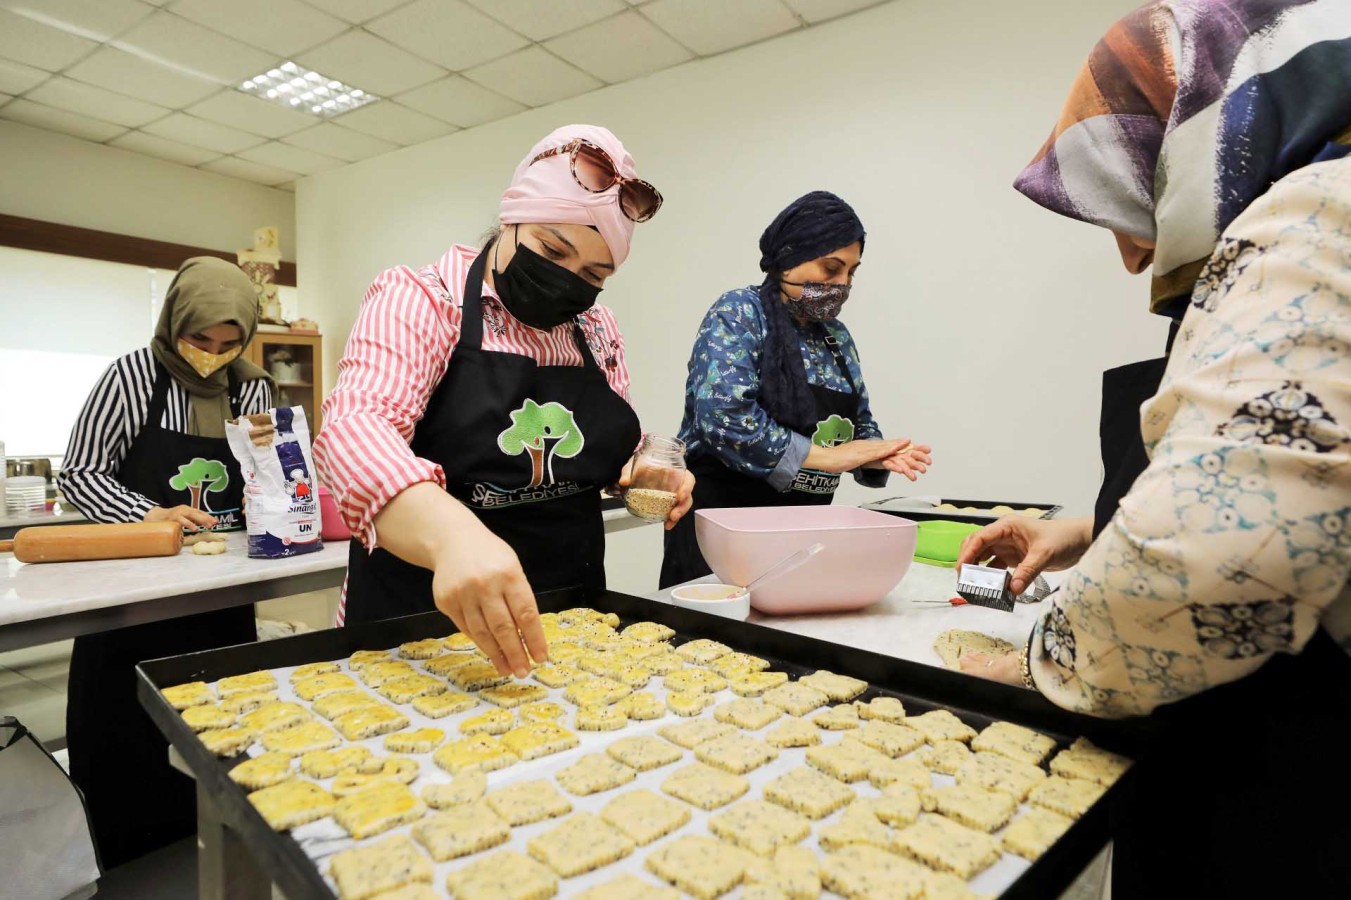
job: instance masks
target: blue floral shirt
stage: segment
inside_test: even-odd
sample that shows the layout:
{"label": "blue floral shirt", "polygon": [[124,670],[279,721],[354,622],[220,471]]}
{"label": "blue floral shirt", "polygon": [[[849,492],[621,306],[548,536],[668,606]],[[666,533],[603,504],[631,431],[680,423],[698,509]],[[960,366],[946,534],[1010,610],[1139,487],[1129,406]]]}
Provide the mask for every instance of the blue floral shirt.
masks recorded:
{"label": "blue floral shirt", "polygon": [[[711,308],[701,324],[689,362],[684,415],[679,437],[686,443],[690,460],[709,454],[737,472],[764,479],[781,492],[789,489],[811,448],[811,439],[775,422],[759,404],[760,366],[767,327],[758,285],[726,292]],[[839,346],[861,398],[854,434],[855,439],[879,439],[883,435],[871,412],[856,346],[846,326],[837,319],[824,324]],[[821,335],[798,331],[809,383],[844,393],[854,392],[849,382],[840,371],[833,354]],[[861,470],[854,475],[861,485],[884,487],[887,473],[879,470]]]}

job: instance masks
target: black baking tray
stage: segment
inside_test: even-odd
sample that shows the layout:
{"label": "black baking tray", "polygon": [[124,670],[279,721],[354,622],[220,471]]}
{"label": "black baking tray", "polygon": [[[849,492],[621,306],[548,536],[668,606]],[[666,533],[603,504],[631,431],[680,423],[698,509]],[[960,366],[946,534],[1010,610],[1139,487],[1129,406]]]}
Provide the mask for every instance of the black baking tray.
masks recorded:
{"label": "black baking tray", "polygon": [[[625,625],[642,619],[664,623],[677,631],[676,645],[697,637],[718,639],[736,649],[758,654],[795,677],[820,668],[866,680],[871,686],[861,699],[894,695],[917,713],[944,706],[977,729],[1000,719],[1031,727],[1056,739],[1060,750],[1081,734],[1100,746],[1138,760],[1155,731],[1150,720],[1102,720],[1060,710],[1037,693],[922,664],[614,592],[586,595],[580,589],[539,594],[540,611],[559,611],[579,605],[619,614]],[[247,801],[247,792],[228,778],[228,770],[246,757],[219,759],[209,752],[160,693],[159,688],[192,681],[212,682],[229,675],[344,658],[359,649],[388,649],[409,641],[446,635],[456,629],[444,615],[434,612],[144,662],[137,667],[139,700],[159,729],[177,749],[203,789],[213,796],[225,825],[236,832],[253,855],[260,869],[292,900],[330,900],[335,896],[316,866],[289,834],[275,832]],[[1058,896],[1093,859],[1110,838],[1113,810],[1134,779],[1132,768],[1002,895],[1003,900],[1030,900]]]}
{"label": "black baking tray", "polygon": [[[1006,513],[967,513],[929,508],[907,509],[884,509],[880,505],[906,497],[895,497],[862,505],[863,508],[916,521],[942,520],[981,525],[990,524]],[[970,500],[942,498],[939,503],[963,507],[990,509],[996,506],[1007,506],[1016,511],[1029,508],[1045,510],[1039,518],[1043,520],[1052,519],[1063,510],[1062,506],[1050,503],[1021,502],[998,500]]]}

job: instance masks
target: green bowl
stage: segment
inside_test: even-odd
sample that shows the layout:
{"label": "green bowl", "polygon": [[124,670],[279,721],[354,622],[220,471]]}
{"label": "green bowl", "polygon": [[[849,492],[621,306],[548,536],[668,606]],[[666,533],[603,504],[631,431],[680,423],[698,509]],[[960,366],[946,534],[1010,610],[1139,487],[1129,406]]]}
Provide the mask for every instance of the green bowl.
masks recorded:
{"label": "green bowl", "polygon": [[954,568],[963,541],[970,534],[980,530],[980,525],[942,520],[932,520],[917,522],[917,542],[914,557],[916,561],[930,565]]}

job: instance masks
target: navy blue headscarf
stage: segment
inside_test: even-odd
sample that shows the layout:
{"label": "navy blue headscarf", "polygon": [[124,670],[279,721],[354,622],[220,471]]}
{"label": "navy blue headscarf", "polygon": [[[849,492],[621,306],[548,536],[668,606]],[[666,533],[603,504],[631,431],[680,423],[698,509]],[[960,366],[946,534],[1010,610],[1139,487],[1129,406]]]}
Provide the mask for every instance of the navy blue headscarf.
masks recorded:
{"label": "navy blue headscarf", "polygon": [[775,421],[798,432],[810,434],[817,422],[816,403],[807,380],[805,362],[799,344],[798,326],[781,297],[779,279],[784,271],[865,239],[863,224],[849,204],[835,194],[825,191],[814,191],[799,198],[779,213],[760,237],[760,269],[767,274],[759,289],[767,324],[767,333],[761,361],[759,403]]}

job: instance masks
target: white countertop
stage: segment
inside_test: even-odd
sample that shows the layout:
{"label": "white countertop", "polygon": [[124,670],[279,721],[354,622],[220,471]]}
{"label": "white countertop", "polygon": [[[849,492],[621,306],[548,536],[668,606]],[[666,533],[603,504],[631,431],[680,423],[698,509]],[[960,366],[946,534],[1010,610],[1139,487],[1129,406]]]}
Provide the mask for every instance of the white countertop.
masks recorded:
{"label": "white countertop", "polygon": [[[972,605],[955,606],[920,603],[914,601],[946,600],[956,596],[956,571],[914,562],[900,584],[878,603],[855,612],[797,616],[770,616],[753,611],[749,622],[814,638],[925,664],[943,665],[932,647],[937,636],[950,629],[971,630],[1002,638],[1019,647],[1025,643],[1039,614],[1041,604],[1018,604],[1011,613]],[[651,599],[669,602],[669,590],[648,595]],[[700,581],[717,581],[711,577]]]}
{"label": "white countertop", "polygon": [[74,524],[87,521],[82,514],[67,507],[58,512],[54,511],[47,511],[26,515],[14,515],[6,514],[0,511],[0,530],[59,524]]}

